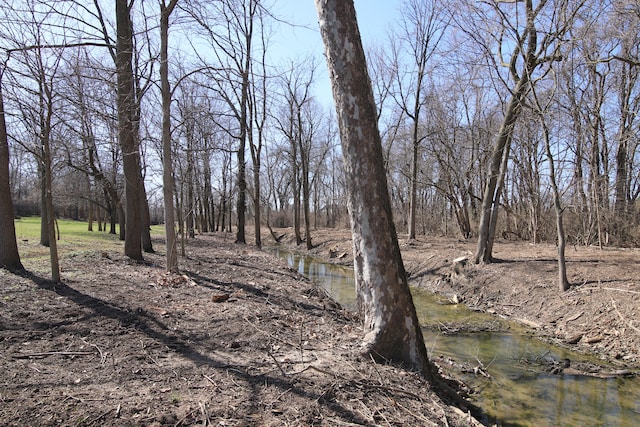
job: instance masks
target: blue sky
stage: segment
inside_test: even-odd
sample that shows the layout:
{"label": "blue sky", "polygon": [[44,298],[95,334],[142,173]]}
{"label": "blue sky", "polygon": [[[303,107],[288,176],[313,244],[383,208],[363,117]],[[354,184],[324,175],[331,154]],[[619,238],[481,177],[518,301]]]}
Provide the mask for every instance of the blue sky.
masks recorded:
{"label": "blue sky", "polygon": [[[274,37],[274,43],[271,47],[271,53],[282,63],[286,63],[292,60],[301,59],[311,55],[319,59],[319,65],[316,86],[316,96],[323,104],[332,106],[330,87],[326,70],[326,64],[322,56],[323,48],[318,26],[314,0],[274,0],[274,10],[277,16],[297,25],[296,27],[285,25],[281,25],[278,32]],[[355,0],[355,4],[359,27],[365,48],[369,45],[383,42],[387,30],[398,20],[401,0]]]}

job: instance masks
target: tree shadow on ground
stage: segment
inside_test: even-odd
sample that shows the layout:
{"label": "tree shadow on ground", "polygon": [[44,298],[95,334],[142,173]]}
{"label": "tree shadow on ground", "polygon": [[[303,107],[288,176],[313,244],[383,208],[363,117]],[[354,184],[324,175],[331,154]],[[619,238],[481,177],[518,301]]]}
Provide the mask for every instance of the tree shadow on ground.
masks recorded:
{"label": "tree shadow on ground", "polygon": [[[321,391],[312,391],[301,387],[299,379],[287,376],[281,377],[260,373],[251,375],[249,366],[225,363],[202,352],[193,346],[190,342],[198,342],[197,337],[171,330],[168,326],[149,313],[138,310],[134,311],[121,307],[117,304],[83,293],[64,283],[56,283],[27,271],[19,275],[32,282],[40,289],[54,293],[77,305],[92,312],[94,317],[101,317],[114,320],[147,336],[196,364],[223,371],[239,380],[246,382],[254,392],[254,400],[257,400],[258,388],[266,384],[277,387],[284,393],[293,393],[311,402],[321,404],[328,410],[345,422],[365,425],[369,422],[356,413],[329,399]],[[233,286],[241,287],[246,291],[251,292],[258,296],[269,296],[265,292],[243,284],[233,283]],[[221,281],[220,286],[230,285]]]}

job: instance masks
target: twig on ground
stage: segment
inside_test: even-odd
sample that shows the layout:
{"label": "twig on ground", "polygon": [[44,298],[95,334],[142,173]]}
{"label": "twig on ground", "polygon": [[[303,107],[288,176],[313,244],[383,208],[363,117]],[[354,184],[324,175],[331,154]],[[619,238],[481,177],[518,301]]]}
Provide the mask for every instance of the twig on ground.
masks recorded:
{"label": "twig on ground", "polygon": [[605,290],[609,291],[622,292],[636,294],[640,294],[640,291],[636,291],[627,289],[618,288],[606,287],[593,286],[584,288],[580,287],[576,288],[578,290],[583,292],[597,290]]}
{"label": "twig on ground", "polygon": [[359,404],[363,407],[363,411],[355,409],[365,418],[371,423],[375,422],[375,420],[373,416],[373,414],[369,408],[360,399],[356,399]]}
{"label": "twig on ground", "polygon": [[284,344],[286,344],[294,348],[298,347],[296,345],[292,343],[275,336],[261,329],[248,319],[245,317],[242,318],[255,329],[259,332],[260,332],[269,337]]}
{"label": "twig on ground", "polygon": [[[101,420],[109,414],[113,409],[108,409],[108,410],[104,412],[95,418],[87,422],[87,425],[91,425]],[[79,423],[79,424],[83,424],[86,419]]]}
{"label": "twig on ground", "polygon": [[[373,365],[372,365],[379,378],[378,380],[379,380],[380,385],[383,385],[384,383],[383,378],[379,371],[377,367],[377,364],[372,354],[369,354],[370,357],[372,362],[373,362]],[[355,368],[354,369],[355,371]]]}
{"label": "twig on ground", "polygon": [[401,404],[397,401],[394,401],[395,404],[402,409],[417,419],[418,419],[426,424],[423,425],[426,425],[437,426],[437,424],[431,421],[425,417],[412,411]]}
{"label": "twig on ground", "polygon": [[363,387],[375,388],[392,392],[401,393],[418,400],[422,402],[422,397],[416,394],[399,388],[382,385],[372,384],[362,381],[350,378],[310,365],[300,371],[292,372],[291,375],[297,375],[302,373],[308,370],[314,370],[321,373],[332,376],[341,380],[353,383],[354,384]]}
{"label": "twig on ground", "polygon": [[206,408],[206,404],[202,403],[204,402],[199,401],[198,404],[203,417],[203,425],[206,426],[210,425],[211,421],[210,416]]}
{"label": "twig on ground", "polygon": [[627,321],[623,316],[618,309],[616,304],[613,298],[611,298],[611,301],[614,308],[616,312],[624,324],[625,322],[632,329],[639,334],[640,334],[640,329],[634,326],[632,322],[633,321]]}
{"label": "twig on ground", "polygon": [[91,355],[95,352],[81,351],[59,351],[57,352],[43,352],[37,353],[19,354],[15,354],[11,357],[17,359],[38,358],[42,358],[55,355],[70,356]]}
{"label": "twig on ground", "polygon": [[106,358],[107,360],[106,354],[104,354],[100,348],[95,344],[88,343],[84,338],[81,338],[81,341],[87,345],[89,345],[95,348],[98,352],[100,356],[100,364],[103,365],[106,363]]}
{"label": "twig on ground", "polygon": [[612,291],[625,292],[635,294],[640,294],[640,291],[636,291],[618,288],[604,287],[605,288],[600,288],[602,289]]}
{"label": "twig on ground", "polygon": [[271,352],[270,350],[267,350],[268,355],[273,359],[278,368],[284,376],[288,376],[288,375],[284,370],[281,365],[275,357]]}
{"label": "twig on ground", "polygon": [[215,381],[205,374],[203,374],[203,377],[209,381],[214,387],[218,387],[217,383]]}

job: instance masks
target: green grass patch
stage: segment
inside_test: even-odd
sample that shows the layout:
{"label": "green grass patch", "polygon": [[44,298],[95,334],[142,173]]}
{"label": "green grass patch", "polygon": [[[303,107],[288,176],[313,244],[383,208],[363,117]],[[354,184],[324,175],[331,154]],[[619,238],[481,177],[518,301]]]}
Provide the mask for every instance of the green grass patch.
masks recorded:
{"label": "green grass patch", "polygon": [[[60,235],[59,238],[60,241],[71,240],[81,240],[88,239],[92,241],[101,240],[105,240],[109,241],[118,239],[118,235],[109,234],[108,232],[92,231],[88,231],[88,223],[84,221],[78,221],[63,219],[58,219],[57,223]],[[40,217],[24,217],[15,220],[17,239],[22,240],[40,239],[41,221]],[[94,222],[94,230],[97,230],[97,226]]]}
{"label": "green grass patch", "polygon": [[[90,253],[100,252],[123,251],[124,242],[119,240],[119,234],[110,234],[104,231],[88,231],[88,223],[84,221],[77,221],[65,219],[58,219],[59,238],[57,242],[59,259]],[[41,270],[46,271],[49,267],[49,248],[40,245],[40,217],[24,217],[15,220],[16,235],[21,259],[26,268],[35,271]],[[153,226],[151,235],[162,235],[164,231],[163,226]],[[97,224],[94,222],[94,230],[97,230]]]}

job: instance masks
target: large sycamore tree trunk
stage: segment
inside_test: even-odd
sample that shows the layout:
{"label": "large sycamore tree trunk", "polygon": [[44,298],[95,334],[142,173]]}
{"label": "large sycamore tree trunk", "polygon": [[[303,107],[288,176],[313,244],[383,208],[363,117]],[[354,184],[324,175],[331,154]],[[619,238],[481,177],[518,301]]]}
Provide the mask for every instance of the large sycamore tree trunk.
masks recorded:
{"label": "large sycamore tree trunk", "polygon": [[130,8],[128,0],[116,0],[116,19],[117,33],[116,56],[117,82],[118,134],[123,156],[123,165],[125,181],[125,203],[126,225],[124,251],[126,256],[139,261],[143,259],[142,254],[141,229],[142,221],[141,204],[142,192],[140,191],[141,171],[133,121],[135,110],[134,100],[133,55],[133,32],[130,14]]}
{"label": "large sycamore tree trunk", "polygon": [[0,268],[6,268],[11,271],[19,271],[23,270],[18,250],[16,237],[13,206],[10,187],[9,154],[9,149],[4,110],[1,82],[1,74],[0,77]]}
{"label": "large sycamore tree trunk", "polygon": [[336,106],[344,157],[354,254],[354,262],[358,305],[364,321],[366,351],[378,361],[392,361],[421,372],[431,379],[435,379],[435,371],[428,358],[413,302],[407,282],[392,215],[374,99],[356,19],[353,0],[315,0]]}

